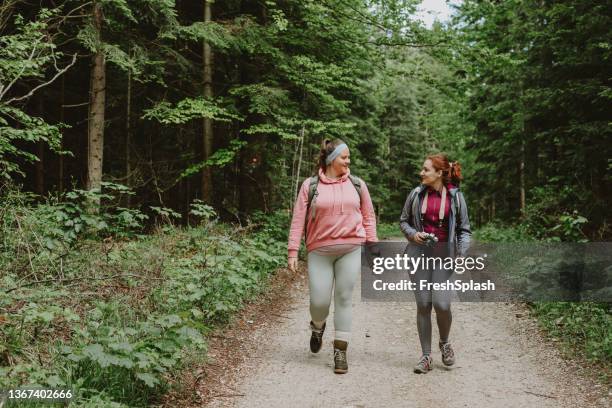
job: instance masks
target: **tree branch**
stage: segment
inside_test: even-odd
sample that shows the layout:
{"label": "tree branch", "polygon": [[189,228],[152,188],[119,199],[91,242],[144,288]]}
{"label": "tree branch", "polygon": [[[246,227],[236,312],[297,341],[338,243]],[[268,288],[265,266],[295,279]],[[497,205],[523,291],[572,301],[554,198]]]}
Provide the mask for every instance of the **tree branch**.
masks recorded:
{"label": "tree branch", "polygon": [[[62,69],[56,72],[54,77],[48,81],[39,85],[34,88],[27,94],[20,97],[16,97],[11,99],[4,103],[9,104],[21,100],[26,99],[30,97],[39,89],[49,85],[52,83],[63,74],[71,67],[75,64],[77,56],[76,52],[72,58],[72,60],[69,65],[66,66]],[[0,99],[1,97],[4,95],[0,95]]]}
{"label": "tree branch", "polygon": [[[0,87],[1,91],[0,92],[0,102],[4,96],[12,87],[21,76],[25,70],[27,65],[28,64],[23,64],[21,69],[19,72],[8,85]],[[34,58],[38,43],[38,41],[34,43],[32,50],[27,60],[30,61],[34,59]]]}

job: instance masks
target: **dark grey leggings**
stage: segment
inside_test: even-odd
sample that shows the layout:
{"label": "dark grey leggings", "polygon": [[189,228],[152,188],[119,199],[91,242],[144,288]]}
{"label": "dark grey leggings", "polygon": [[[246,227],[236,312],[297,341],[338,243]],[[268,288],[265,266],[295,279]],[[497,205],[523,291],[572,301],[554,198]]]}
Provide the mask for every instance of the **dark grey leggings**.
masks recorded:
{"label": "dark grey leggings", "polygon": [[432,329],[431,318],[432,305],[435,310],[440,339],[440,341],[444,342],[448,341],[452,320],[451,306],[452,290],[418,290],[420,281],[424,280],[428,282],[441,283],[452,279],[453,272],[441,269],[433,270],[419,270],[413,275],[411,275],[411,280],[416,283],[417,287],[415,295],[417,306],[417,328],[423,354],[431,354],[431,348]]}

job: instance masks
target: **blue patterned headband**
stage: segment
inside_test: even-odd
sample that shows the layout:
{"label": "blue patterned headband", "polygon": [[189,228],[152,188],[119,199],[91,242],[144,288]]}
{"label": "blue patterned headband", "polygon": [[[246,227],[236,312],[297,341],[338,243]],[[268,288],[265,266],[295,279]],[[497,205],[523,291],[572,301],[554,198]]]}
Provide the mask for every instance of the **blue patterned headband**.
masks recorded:
{"label": "blue patterned headband", "polygon": [[333,161],[333,160],[339,156],[344,149],[348,148],[348,147],[345,143],[341,143],[343,144],[338,145],[328,156],[326,159],[326,165],[330,165]]}

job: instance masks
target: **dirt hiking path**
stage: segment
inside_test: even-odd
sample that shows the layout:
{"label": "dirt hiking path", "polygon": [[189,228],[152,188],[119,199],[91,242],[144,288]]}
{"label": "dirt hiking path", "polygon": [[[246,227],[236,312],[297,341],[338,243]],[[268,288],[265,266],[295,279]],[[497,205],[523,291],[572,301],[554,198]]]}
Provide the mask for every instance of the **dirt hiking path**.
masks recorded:
{"label": "dirt hiking path", "polygon": [[499,303],[454,303],[451,337],[457,361],[453,368],[442,366],[437,348],[437,328],[433,314],[433,349],[434,369],[426,375],[413,374],[412,369],[420,355],[415,319],[416,307],[412,302],[362,302],[359,282],[353,292],[353,332],[348,354],[349,372],[343,375],[333,374],[333,305],[322,349],[318,354],[311,354],[308,347],[309,336],[308,287],[305,279],[293,283],[290,300],[283,310],[273,310],[268,317],[260,316],[265,322],[255,328],[241,348],[247,354],[239,367],[232,367],[233,379],[223,383],[230,391],[222,391],[206,406],[217,407],[417,407],[421,408],[444,407],[610,407],[609,390],[588,379],[577,365],[563,360],[552,343],[543,339],[533,319],[529,317],[523,306]]}

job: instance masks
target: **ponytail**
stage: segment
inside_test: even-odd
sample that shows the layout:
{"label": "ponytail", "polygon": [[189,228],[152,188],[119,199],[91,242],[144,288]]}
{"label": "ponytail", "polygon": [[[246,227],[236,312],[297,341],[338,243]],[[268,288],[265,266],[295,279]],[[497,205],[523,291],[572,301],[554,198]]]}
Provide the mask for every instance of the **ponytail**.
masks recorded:
{"label": "ponytail", "polygon": [[431,160],[433,168],[437,171],[442,171],[442,177],[444,185],[451,183],[458,186],[463,178],[461,172],[461,164],[457,161],[453,162],[449,162],[448,157],[443,154],[437,154],[433,155],[429,155],[426,159]]}
{"label": "ponytail", "polygon": [[459,185],[462,179],[461,168],[461,164],[457,161],[449,163],[449,181],[453,183],[455,185]]}

